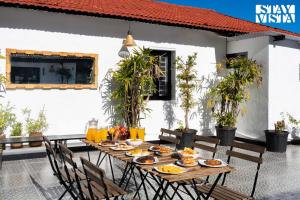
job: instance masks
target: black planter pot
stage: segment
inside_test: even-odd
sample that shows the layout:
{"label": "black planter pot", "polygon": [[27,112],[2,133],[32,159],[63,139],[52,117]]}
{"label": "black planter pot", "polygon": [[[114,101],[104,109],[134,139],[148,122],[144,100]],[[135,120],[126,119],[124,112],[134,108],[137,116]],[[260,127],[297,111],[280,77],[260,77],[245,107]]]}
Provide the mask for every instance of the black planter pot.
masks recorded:
{"label": "black planter pot", "polygon": [[234,139],[235,138],[236,128],[228,127],[217,127],[216,125],[215,129],[216,127],[217,138],[220,139],[220,145],[223,146],[230,146]]}
{"label": "black planter pot", "polygon": [[285,152],[287,147],[287,141],[289,132],[285,131],[279,132],[274,131],[276,130],[265,130],[266,142],[266,147],[268,151],[275,152]]}
{"label": "black planter pot", "polygon": [[195,134],[196,136],[197,130],[193,129],[183,130],[178,130],[178,129],[175,131],[182,132],[182,137],[180,139],[180,143],[176,145],[176,148],[180,150],[180,149],[184,149],[184,147],[187,147],[192,148],[193,146],[194,138]]}

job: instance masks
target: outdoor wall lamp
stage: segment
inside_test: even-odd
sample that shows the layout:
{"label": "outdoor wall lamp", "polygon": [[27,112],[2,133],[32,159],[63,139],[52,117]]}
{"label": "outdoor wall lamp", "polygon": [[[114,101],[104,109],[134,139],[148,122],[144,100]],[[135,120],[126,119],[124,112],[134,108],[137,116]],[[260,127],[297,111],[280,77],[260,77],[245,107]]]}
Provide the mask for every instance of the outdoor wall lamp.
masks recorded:
{"label": "outdoor wall lamp", "polygon": [[118,55],[122,58],[126,58],[130,56],[130,53],[127,47],[126,45],[125,47],[125,40],[124,38],[122,46],[118,53]]}

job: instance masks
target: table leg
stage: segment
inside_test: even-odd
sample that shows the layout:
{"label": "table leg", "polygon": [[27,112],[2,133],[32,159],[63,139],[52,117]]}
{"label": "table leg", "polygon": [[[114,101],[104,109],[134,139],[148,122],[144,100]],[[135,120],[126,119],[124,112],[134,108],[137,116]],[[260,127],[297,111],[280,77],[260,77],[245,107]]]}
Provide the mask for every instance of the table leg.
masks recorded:
{"label": "table leg", "polygon": [[[135,184],[136,188],[138,188],[138,186],[135,175],[134,170],[135,169],[133,166],[132,171],[133,177]],[[139,199],[141,199],[139,192],[138,195]]]}
{"label": "table leg", "polygon": [[129,172],[129,170],[127,171],[128,166],[130,168],[131,167],[131,163],[130,162],[126,162],[126,164],[123,174],[119,183],[120,188],[121,187],[126,177],[128,172]]}
{"label": "table leg", "polygon": [[160,195],[160,200],[163,200],[164,196],[167,192],[167,190],[170,185],[171,184],[167,182],[167,183],[164,189],[163,190],[161,197]]}
{"label": "table leg", "polygon": [[221,174],[223,173],[219,174],[211,187],[209,191],[205,197],[203,195],[199,194],[199,190],[198,192],[196,182],[193,178],[193,183],[195,191],[198,197],[198,199],[201,199],[200,195],[201,196],[203,196],[205,200],[208,200],[210,197],[213,191],[218,183],[220,179],[223,174]]}
{"label": "table leg", "polygon": [[139,171],[141,179],[141,182],[136,191],[133,197],[133,200],[136,196],[138,192],[139,193],[140,188],[143,186],[145,192],[146,198],[147,200],[149,199],[145,184],[144,182],[148,174],[148,173],[147,171],[145,175],[143,175],[140,169],[136,169]]}
{"label": "table leg", "polygon": [[102,154],[102,151],[99,151],[98,160],[97,158],[96,166],[99,167],[100,166],[99,162]]}
{"label": "table leg", "polygon": [[112,177],[114,184],[115,182],[115,180],[113,168],[111,160],[111,156],[109,155],[108,155],[110,165]]}
{"label": "table leg", "polygon": [[159,184],[159,187],[157,191],[156,192],[155,197],[154,195],[153,200],[156,200],[158,197],[161,189],[162,191],[163,187],[165,181],[163,180],[161,180]]}

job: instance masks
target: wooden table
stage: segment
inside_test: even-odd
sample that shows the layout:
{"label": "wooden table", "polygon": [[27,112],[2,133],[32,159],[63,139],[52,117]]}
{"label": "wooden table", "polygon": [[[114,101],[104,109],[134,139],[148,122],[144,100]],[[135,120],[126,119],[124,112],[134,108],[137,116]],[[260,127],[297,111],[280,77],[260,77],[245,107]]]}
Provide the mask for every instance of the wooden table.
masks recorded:
{"label": "wooden table", "polygon": [[[132,157],[125,156],[125,151],[116,151],[112,150],[108,147],[103,147],[95,143],[89,141],[83,140],[87,145],[91,146],[100,151],[100,154],[103,153],[109,157],[110,165],[113,174],[113,168],[110,157],[113,157],[125,162],[126,166],[122,177],[119,185],[122,186],[126,177],[129,176],[129,180],[133,174],[134,175],[134,169],[136,169],[140,172],[141,184],[137,186],[137,183],[136,183],[137,191],[133,198],[137,195],[139,190],[144,186],[145,193],[148,200],[145,184],[146,181],[156,192],[156,193],[153,199],[157,199],[159,196],[161,200],[166,196],[170,197],[166,192],[169,187],[173,188],[176,193],[174,184],[176,184],[182,181],[189,181],[194,184],[195,189],[196,184],[195,180],[198,180],[205,177],[213,175],[218,175],[215,181],[212,185],[211,190],[205,197],[204,194],[200,194],[196,191],[197,196],[200,197],[200,195],[205,199],[209,198],[213,190],[224,173],[228,173],[233,171],[235,168],[228,166],[220,168],[213,168],[197,166],[195,167],[189,167],[187,172],[179,174],[173,175],[164,174],[157,172],[153,168],[161,165],[174,163],[177,159],[173,158],[170,156],[158,156],[159,162],[153,165],[140,165],[132,162]],[[155,190],[147,178],[149,174],[159,186],[159,188]],[[149,149],[150,146],[154,145],[146,142],[136,148],[139,148],[145,150]],[[127,188],[128,182],[125,185],[125,189]],[[135,177],[134,177],[134,181],[136,182]],[[99,157],[97,162],[98,164]],[[162,194],[159,192],[162,191]]]}

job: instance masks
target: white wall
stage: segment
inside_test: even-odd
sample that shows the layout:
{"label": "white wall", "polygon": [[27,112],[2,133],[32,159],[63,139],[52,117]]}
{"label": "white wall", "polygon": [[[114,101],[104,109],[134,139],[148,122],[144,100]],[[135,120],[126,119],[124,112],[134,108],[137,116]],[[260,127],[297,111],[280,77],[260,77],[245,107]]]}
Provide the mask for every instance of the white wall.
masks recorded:
{"label": "white wall", "polygon": [[239,136],[246,137],[253,139],[264,140],[264,134],[263,130],[267,129],[268,119],[268,68],[269,64],[268,55],[268,51],[269,37],[260,37],[256,38],[252,38],[235,41],[228,42],[227,51],[228,54],[233,53],[248,52],[248,58],[250,58],[257,61],[257,63],[262,65],[263,79],[262,84],[258,89],[256,86],[251,88],[250,92],[251,98],[245,105],[247,109],[247,113],[243,116],[239,116],[237,127],[237,133]]}
{"label": "white wall", "polygon": [[[105,90],[102,86],[104,76],[110,68],[115,68],[117,62],[121,59],[117,55],[128,28],[128,21],[73,15],[60,14],[42,11],[28,10],[13,8],[0,8],[0,49],[11,48],[20,49],[73,52],[90,53],[95,53],[99,54],[99,90],[75,90],[71,89],[61,90],[56,89],[46,90],[37,89],[33,90],[24,90],[20,89],[7,91],[6,99],[15,105],[16,110],[26,107],[30,108],[36,113],[45,105],[50,126],[46,134],[63,134],[82,133],[86,122],[93,117],[98,118],[100,123],[104,125],[108,125],[107,120],[108,116],[103,108],[105,104]],[[198,53],[198,71],[199,76],[208,74],[215,70],[215,63],[222,60],[225,53],[225,39],[219,37],[215,34],[211,32],[136,22],[131,22],[131,29],[138,45],[158,49],[163,49],[175,51],[177,56],[181,56],[185,57],[194,52]],[[168,127],[168,120],[174,111],[174,117],[182,119],[183,114],[179,106],[173,106],[175,100],[170,102],[160,101],[151,101],[148,106],[152,108],[152,112],[142,123],[146,128],[147,134],[147,139],[157,139],[157,135],[161,127]],[[200,113],[192,121],[190,126],[199,130],[201,121]],[[5,61],[0,61],[1,72],[5,72]],[[196,108],[194,112],[198,112]]]}
{"label": "white wall", "polygon": [[294,116],[295,118],[300,119],[300,108],[299,110],[300,95],[300,44],[292,41],[286,40],[275,42],[270,43],[269,48],[269,63],[270,68],[269,81],[270,88],[269,89],[269,116],[268,129],[274,129],[274,123],[281,119],[280,112],[287,112]]}

